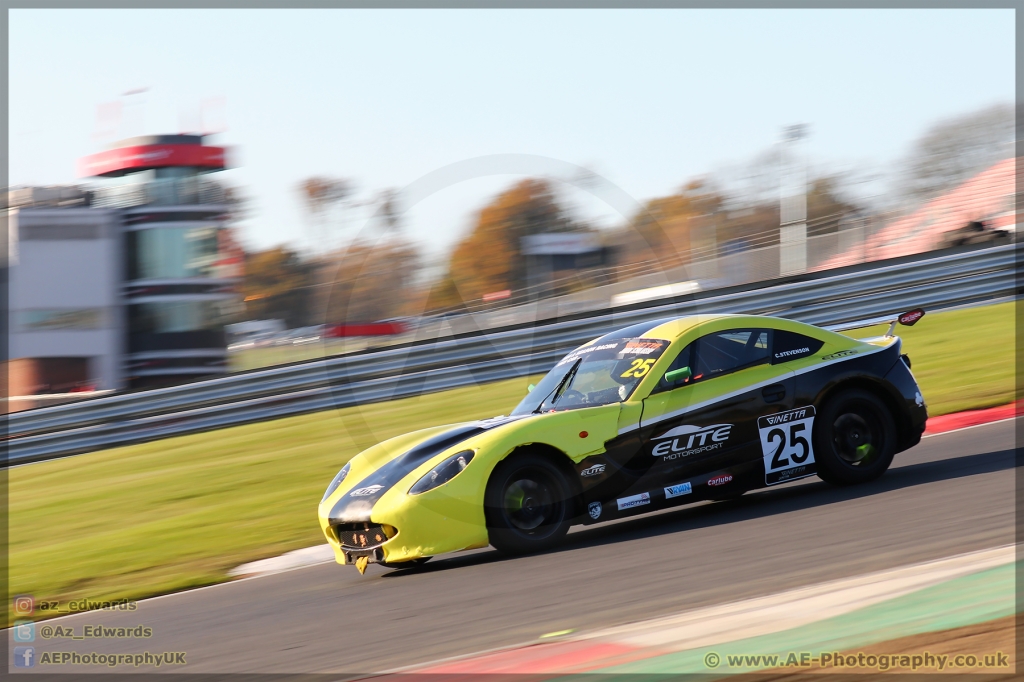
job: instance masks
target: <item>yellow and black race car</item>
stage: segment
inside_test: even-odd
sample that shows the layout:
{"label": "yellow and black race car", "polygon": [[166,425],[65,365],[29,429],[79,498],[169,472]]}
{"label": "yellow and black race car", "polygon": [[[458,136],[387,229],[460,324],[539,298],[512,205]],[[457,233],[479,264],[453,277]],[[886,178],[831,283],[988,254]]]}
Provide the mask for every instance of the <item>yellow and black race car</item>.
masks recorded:
{"label": "yellow and black race car", "polygon": [[[885,336],[860,341],[807,324],[765,316],[707,315],[660,320],[629,326],[591,341],[564,356],[508,416],[422,430],[385,441],[355,456],[332,480],[319,506],[319,521],[339,563],[365,568],[369,561],[407,567],[437,554],[492,545],[503,552],[522,553],[546,549],[561,541],[571,524],[594,523],[702,500],[730,499],[750,490],[814,475],[839,486],[869,481],[885,472],[895,454],[919,442],[927,417],[925,403],[892,325]],[[913,325],[924,313],[919,309],[900,316],[899,322]]]}

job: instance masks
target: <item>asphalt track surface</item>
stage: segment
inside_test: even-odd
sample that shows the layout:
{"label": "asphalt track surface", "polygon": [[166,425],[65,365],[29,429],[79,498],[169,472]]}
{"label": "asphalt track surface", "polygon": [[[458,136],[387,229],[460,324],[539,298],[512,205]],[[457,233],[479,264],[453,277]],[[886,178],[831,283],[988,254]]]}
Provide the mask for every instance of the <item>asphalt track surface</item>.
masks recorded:
{"label": "asphalt track surface", "polygon": [[[51,625],[152,626],[152,639],[117,642],[36,640],[37,656],[47,650],[91,652],[186,651],[187,666],[162,672],[337,673],[343,676],[371,673],[489,649],[536,641],[543,634],[570,629],[583,631],[627,623],[826,581],[1014,542],[1014,421],[1006,421],[930,437],[896,458],[892,469],[876,482],[852,488],[834,488],[814,478],[748,494],[737,501],[705,504],[574,530],[560,549],[540,555],[507,559],[489,549],[437,559],[419,569],[396,571],[371,565],[363,577],[352,567],[325,564],[144,601],[132,612],[92,612],[46,622]],[[104,672],[96,667],[48,667],[47,672]]]}

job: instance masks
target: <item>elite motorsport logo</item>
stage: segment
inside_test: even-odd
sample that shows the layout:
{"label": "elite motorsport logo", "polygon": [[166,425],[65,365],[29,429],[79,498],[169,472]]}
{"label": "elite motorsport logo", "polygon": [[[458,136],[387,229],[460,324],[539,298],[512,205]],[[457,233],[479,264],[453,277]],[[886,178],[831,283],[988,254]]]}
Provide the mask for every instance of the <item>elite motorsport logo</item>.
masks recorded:
{"label": "elite motorsport logo", "polygon": [[663,461],[670,461],[681,458],[721,449],[728,440],[731,434],[732,424],[715,424],[710,426],[699,426],[685,425],[674,428],[655,438],[657,442],[652,451],[653,456],[662,457]]}
{"label": "elite motorsport logo", "polygon": [[821,360],[830,360],[845,357],[851,356],[857,354],[857,351],[852,349],[845,350],[841,350],[828,355],[822,356]]}
{"label": "elite motorsport logo", "polygon": [[606,464],[595,464],[579,472],[581,477],[590,477],[598,475],[603,473],[606,469]]}

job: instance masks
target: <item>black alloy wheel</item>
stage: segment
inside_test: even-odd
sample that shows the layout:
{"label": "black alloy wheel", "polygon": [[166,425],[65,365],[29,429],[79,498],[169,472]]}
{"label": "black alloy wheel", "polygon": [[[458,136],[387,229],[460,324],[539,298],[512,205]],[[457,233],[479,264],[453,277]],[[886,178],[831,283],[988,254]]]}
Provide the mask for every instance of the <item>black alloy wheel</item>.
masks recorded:
{"label": "black alloy wheel", "polygon": [[533,453],[522,453],[511,457],[498,465],[492,474],[485,495],[485,515],[491,544],[500,551],[511,554],[522,554],[546,549],[558,543],[567,533],[573,513],[574,504],[568,483],[559,467],[546,457]]}
{"label": "black alloy wheel", "polygon": [[825,481],[838,485],[849,485],[873,480],[886,471],[895,453],[897,436],[894,420],[887,406],[875,394],[859,389],[852,389],[841,392],[829,400],[816,418],[814,428],[814,447],[819,476]]}

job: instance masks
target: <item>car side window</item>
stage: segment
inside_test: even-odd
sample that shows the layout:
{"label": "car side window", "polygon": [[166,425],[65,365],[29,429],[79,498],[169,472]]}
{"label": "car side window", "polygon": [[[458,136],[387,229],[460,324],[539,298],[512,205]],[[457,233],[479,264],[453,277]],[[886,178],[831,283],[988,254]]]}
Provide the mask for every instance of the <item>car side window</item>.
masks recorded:
{"label": "car side window", "polygon": [[[770,361],[770,332],[766,329],[736,329],[705,335],[684,348],[668,368],[653,393],[681,387],[697,381],[715,377]],[[679,373],[683,368],[688,368],[689,372]]]}
{"label": "car side window", "polygon": [[823,346],[824,341],[798,333],[780,330],[775,330],[772,336],[772,364],[777,364],[813,355]]}
{"label": "car side window", "polygon": [[706,335],[696,340],[695,361],[693,368],[693,380],[712,378],[748,367],[768,362],[770,358],[769,349],[769,331],[765,329],[742,329],[725,331]]}
{"label": "car side window", "polygon": [[692,352],[696,343],[690,343],[679,353],[666,370],[666,371],[653,390],[652,394],[680,387],[691,383],[691,377],[680,376],[680,370],[687,369],[692,367]]}

